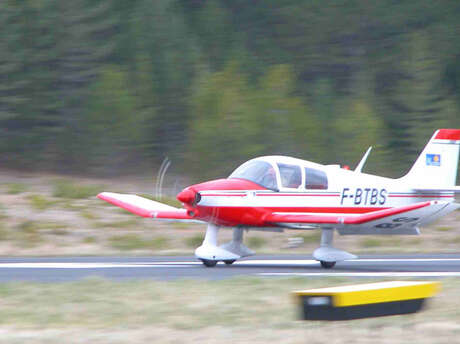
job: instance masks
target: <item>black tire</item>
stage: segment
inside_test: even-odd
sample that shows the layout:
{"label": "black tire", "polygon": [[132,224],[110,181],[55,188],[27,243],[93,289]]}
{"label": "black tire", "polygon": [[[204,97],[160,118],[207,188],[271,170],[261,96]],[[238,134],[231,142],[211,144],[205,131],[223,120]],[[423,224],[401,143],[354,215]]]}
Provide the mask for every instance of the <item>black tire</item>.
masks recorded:
{"label": "black tire", "polygon": [[224,260],[224,262],[226,265],[230,265],[234,263],[236,260]]}
{"label": "black tire", "polygon": [[209,267],[215,267],[217,263],[217,261],[215,260],[201,259],[202,262],[204,266]]}
{"label": "black tire", "polygon": [[320,261],[322,267],[326,269],[329,269],[334,267],[336,263],[337,262],[330,262],[324,261]]}

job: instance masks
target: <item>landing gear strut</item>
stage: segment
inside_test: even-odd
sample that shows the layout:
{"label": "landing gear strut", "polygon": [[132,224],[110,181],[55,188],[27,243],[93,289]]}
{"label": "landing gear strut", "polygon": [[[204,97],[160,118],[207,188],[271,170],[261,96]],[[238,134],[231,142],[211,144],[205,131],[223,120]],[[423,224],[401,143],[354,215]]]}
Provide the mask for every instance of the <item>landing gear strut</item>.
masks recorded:
{"label": "landing gear strut", "polygon": [[208,224],[206,234],[202,245],[195,250],[195,256],[203,262],[206,267],[215,267],[218,261],[223,261],[225,264],[230,265],[234,263],[237,259],[254,254],[255,253],[250,250],[242,243],[243,239],[243,228],[233,228],[233,240],[218,247],[218,242],[217,238],[219,227],[213,224]]}
{"label": "landing gear strut", "polygon": [[320,247],[313,252],[313,257],[320,262],[322,267],[326,269],[329,269],[335,266],[336,262],[346,260],[352,259],[356,259],[357,257],[347,252],[333,247],[332,245],[333,239],[334,229],[323,229],[322,231]]}

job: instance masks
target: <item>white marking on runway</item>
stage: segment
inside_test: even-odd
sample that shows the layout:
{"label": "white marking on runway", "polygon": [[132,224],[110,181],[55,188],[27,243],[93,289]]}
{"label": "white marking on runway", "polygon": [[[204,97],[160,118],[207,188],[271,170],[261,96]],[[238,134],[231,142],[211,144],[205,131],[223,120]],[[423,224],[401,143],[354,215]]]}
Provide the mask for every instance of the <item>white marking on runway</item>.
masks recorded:
{"label": "white marking on runway", "polygon": [[188,265],[176,264],[175,265],[169,264],[143,263],[130,264],[120,263],[0,263],[0,269],[5,268],[44,269],[90,269],[113,268],[158,268],[181,267],[188,267]]}
{"label": "white marking on runway", "polygon": [[247,260],[245,261],[238,261],[233,264],[236,265],[287,265],[318,265],[319,263],[318,261],[314,260]]}
{"label": "white marking on runway", "polygon": [[[185,268],[202,266],[201,261],[161,261],[155,262],[143,261],[126,263],[120,262],[36,262],[0,263],[0,269],[4,268],[42,269],[94,269],[117,268]],[[284,260],[244,260],[235,262],[234,266],[248,266],[271,267],[275,266],[280,267],[285,266],[314,267],[319,266],[319,261],[309,259],[301,260]],[[401,259],[403,258],[387,259],[384,258],[380,259],[359,259],[346,261],[345,263],[351,265],[363,263],[396,263],[439,262],[460,262],[460,258],[413,258]],[[340,276],[341,273],[333,273],[334,276]],[[218,263],[220,266],[224,265],[223,261]],[[311,273],[317,275],[321,273]],[[362,275],[363,273],[355,273]]]}
{"label": "white marking on runway", "polygon": [[455,261],[460,262],[460,258],[406,258],[408,259],[402,258],[391,258],[373,259],[369,259],[363,258],[361,259],[351,260],[348,262],[450,262],[448,261],[457,262]]}
{"label": "white marking on runway", "polygon": [[311,272],[305,273],[275,272],[273,273],[257,273],[256,275],[261,276],[282,277],[293,276],[316,277],[314,276],[329,277],[460,277],[460,272]]}
{"label": "white marking on runway", "polygon": [[[408,262],[460,262],[460,259],[452,258],[409,258],[405,259],[403,258],[392,258],[370,259],[357,259],[344,261],[347,263],[385,263]],[[320,263],[315,260],[311,260],[305,259],[307,260],[252,260],[240,261],[233,263],[240,265],[317,265]]]}

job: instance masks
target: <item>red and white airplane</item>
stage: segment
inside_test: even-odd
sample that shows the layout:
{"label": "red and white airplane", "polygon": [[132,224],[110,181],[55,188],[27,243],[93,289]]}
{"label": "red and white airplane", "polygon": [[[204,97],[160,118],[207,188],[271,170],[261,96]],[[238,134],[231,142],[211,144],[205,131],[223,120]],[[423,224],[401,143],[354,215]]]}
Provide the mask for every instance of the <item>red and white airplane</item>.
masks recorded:
{"label": "red and white airplane", "polygon": [[[321,246],[312,253],[325,269],[333,267],[337,261],[355,259],[356,256],[332,246],[334,229],[342,235],[419,235],[418,227],[431,222],[459,208],[460,204],[455,202],[455,193],[460,193],[460,186],[455,186],[460,142],[460,129],[441,129],[436,131],[411,169],[404,177],[393,179],[367,174],[361,171],[370,151],[368,150],[354,171],[341,168],[337,165],[324,165],[285,156],[265,156],[250,160],[239,167],[227,178],[209,181],[187,187],[176,196],[185,208],[177,208],[134,195],[103,192],[97,197],[140,216],[166,220],[207,222],[207,231],[202,245],[195,250],[195,256],[208,267],[215,266],[218,260],[230,264],[238,259],[255,254],[243,244],[243,230],[281,231],[285,229],[322,229]],[[218,246],[218,229],[223,226],[233,228],[233,241]]]}

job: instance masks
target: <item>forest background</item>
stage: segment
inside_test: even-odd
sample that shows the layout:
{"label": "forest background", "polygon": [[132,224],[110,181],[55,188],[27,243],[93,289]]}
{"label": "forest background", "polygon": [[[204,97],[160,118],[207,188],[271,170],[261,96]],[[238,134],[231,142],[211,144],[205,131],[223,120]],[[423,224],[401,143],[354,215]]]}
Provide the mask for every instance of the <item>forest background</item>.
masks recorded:
{"label": "forest background", "polygon": [[197,0],[2,0],[0,4],[0,168],[89,175],[112,176],[156,170],[167,155],[173,162],[170,170],[197,180],[226,176],[240,163],[258,155],[283,154],[324,163],[356,164],[369,145],[375,146],[365,171],[396,177],[407,171],[435,129],[445,127],[460,128],[460,2],[444,0],[317,1]]}

